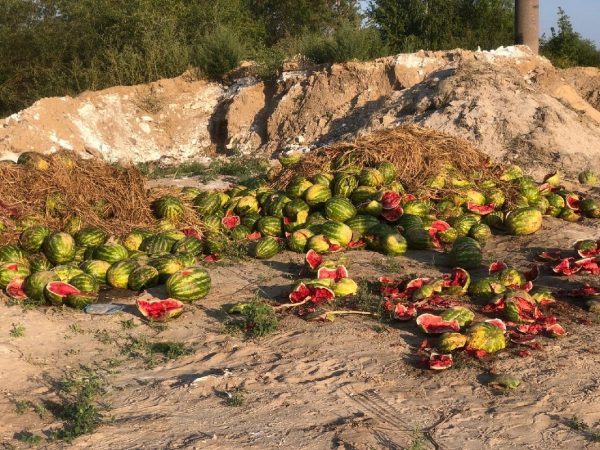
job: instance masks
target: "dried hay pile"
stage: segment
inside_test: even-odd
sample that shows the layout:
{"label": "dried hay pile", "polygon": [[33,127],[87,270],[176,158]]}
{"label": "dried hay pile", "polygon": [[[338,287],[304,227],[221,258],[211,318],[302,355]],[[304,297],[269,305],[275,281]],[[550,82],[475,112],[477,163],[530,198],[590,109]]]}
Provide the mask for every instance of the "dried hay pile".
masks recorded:
{"label": "dried hay pile", "polygon": [[340,142],[316,150],[304,156],[300,163],[282,170],[274,184],[276,188],[283,188],[296,174],[309,177],[317,173],[350,168],[374,166],[383,161],[395,163],[398,177],[406,188],[413,189],[422,188],[428,179],[444,172],[449,164],[463,174],[468,174],[477,171],[479,176],[493,177],[494,168],[490,166],[489,158],[466,140],[430,129],[412,125],[404,125],[396,128],[378,131],[359,137],[352,141]]}
{"label": "dried hay pile", "polygon": [[155,222],[150,207],[150,200],[144,186],[144,179],[137,169],[132,167],[126,168],[110,165],[103,161],[94,159],[84,160],[69,152],[61,152],[41,159],[38,154],[37,162],[28,164],[15,164],[11,162],[1,162],[0,168],[0,219],[10,225],[31,219],[42,222],[55,229],[61,228],[70,217],[79,217],[85,226],[96,226],[113,233],[123,233],[134,227],[148,226]]}

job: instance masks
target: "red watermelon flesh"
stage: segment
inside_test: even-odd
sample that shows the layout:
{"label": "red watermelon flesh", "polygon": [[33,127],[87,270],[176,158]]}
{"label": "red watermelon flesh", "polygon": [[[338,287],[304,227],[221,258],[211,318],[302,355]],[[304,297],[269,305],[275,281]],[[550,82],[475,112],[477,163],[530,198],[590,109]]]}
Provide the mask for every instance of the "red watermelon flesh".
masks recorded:
{"label": "red watermelon flesh", "polygon": [[445,320],[440,316],[435,315],[426,313],[418,316],[416,322],[421,330],[428,334],[440,334],[446,332],[456,332],[460,330],[460,325],[457,320]]}
{"label": "red watermelon flesh", "polygon": [[315,270],[321,265],[324,259],[323,256],[322,256],[315,251],[311,249],[306,254],[305,258],[306,262],[310,269]]}
{"label": "red watermelon flesh", "polygon": [[163,300],[159,299],[151,300],[138,299],[136,303],[138,309],[145,318],[155,321],[165,321],[171,318],[175,318],[182,314],[184,305],[183,303],[177,300],[168,298]]}
{"label": "red watermelon flesh", "polygon": [[12,298],[19,300],[23,300],[27,299],[27,295],[24,290],[23,287],[24,282],[24,278],[15,278],[7,285],[6,290],[7,295]]}
{"label": "red watermelon flesh", "polygon": [[568,276],[577,273],[582,267],[575,265],[575,258],[571,257],[563,259],[556,265],[552,268],[555,273],[566,275]]}
{"label": "red watermelon flesh", "polygon": [[348,248],[353,249],[357,249],[365,247],[366,244],[364,240],[359,239],[359,240],[350,241],[347,246]]}
{"label": "red watermelon flesh", "polygon": [[239,216],[235,215],[229,215],[224,217],[221,221],[225,229],[230,229],[230,230],[236,227],[241,224],[241,220]]}
{"label": "red watermelon flesh", "polygon": [[501,261],[495,261],[490,264],[489,269],[489,274],[500,272],[503,270],[508,268],[507,264]]}
{"label": "red watermelon flesh", "polygon": [[470,279],[470,277],[467,271],[461,268],[454,268],[452,274],[445,274],[443,278],[444,278],[444,287],[457,286],[464,287]]}
{"label": "red watermelon flesh", "polygon": [[387,221],[392,222],[394,222],[398,220],[403,214],[403,208],[400,206],[395,207],[397,208],[385,210],[381,213],[381,217]]}
{"label": "red watermelon flesh", "polygon": [[439,220],[432,223],[428,231],[430,237],[434,248],[439,248],[442,246],[440,241],[437,236],[440,232],[448,230],[450,226],[447,222]]}
{"label": "red watermelon flesh", "polygon": [[498,318],[494,318],[496,319],[489,319],[484,322],[489,323],[505,331],[507,330],[507,326],[506,326],[505,322]]}
{"label": "red watermelon flesh", "polygon": [[252,240],[252,241],[260,239],[262,236],[260,232],[258,231],[254,231],[256,232],[251,233],[246,236],[248,240]]}
{"label": "red watermelon flesh", "polygon": [[453,362],[452,354],[443,354],[431,353],[428,364],[430,369],[435,370],[442,370],[447,369],[451,367]]}
{"label": "red watermelon flesh", "polygon": [[394,308],[394,318],[398,320],[409,320],[413,319],[416,315],[417,311],[414,305],[410,305],[396,304]]}
{"label": "red watermelon flesh", "polygon": [[570,194],[566,196],[565,201],[567,206],[571,209],[576,211],[579,210],[580,206],[580,200],[576,195]]}
{"label": "red watermelon flesh", "polygon": [[402,198],[398,193],[392,191],[388,191],[383,194],[381,201],[384,210],[391,210],[395,209],[400,205]]}
{"label": "red watermelon flesh", "polygon": [[347,270],[345,266],[341,265],[335,269],[331,269],[326,267],[322,267],[318,269],[317,276],[318,279],[322,279],[326,278],[333,279],[336,281],[338,281],[343,278],[347,278],[349,275]]}
{"label": "red watermelon flesh", "polygon": [[203,236],[201,232],[193,228],[185,228],[181,230],[183,234],[187,237],[194,237],[197,239],[201,240]]}
{"label": "red watermelon flesh", "polygon": [[409,281],[406,286],[406,289],[418,289],[429,283],[432,280],[429,278],[424,278],[417,278]]}
{"label": "red watermelon flesh", "polygon": [[416,200],[416,196],[415,196],[412,194],[404,194],[403,199],[404,203],[405,202]]}
{"label": "red watermelon flesh", "polygon": [[560,324],[556,323],[555,324],[549,325],[545,327],[545,331],[552,337],[557,337],[566,335],[566,331]]}
{"label": "red watermelon flesh", "polygon": [[478,205],[474,203],[470,202],[467,202],[467,209],[471,212],[473,212],[480,215],[486,215],[492,213],[494,210],[494,204],[482,205]]}
{"label": "red watermelon flesh", "polygon": [[550,262],[557,261],[559,260],[561,256],[561,252],[559,251],[553,252],[549,252],[543,251],[545,252],[540,253],[537,258],[541,261],[545,261]]}
{"label": "red watermelon flesh", "polygon": [[401,283],[401,280],[396,279],[389,277],[383,276],[378,279],[378,281],[382,284],[390,284],[397,285]]}
{"label": "red watermelon flesh", "polygon": [[308,298],[311,294],[311,290],[304,283],[300,283],[289,295],[290,302],[294,303],[298,303]]}

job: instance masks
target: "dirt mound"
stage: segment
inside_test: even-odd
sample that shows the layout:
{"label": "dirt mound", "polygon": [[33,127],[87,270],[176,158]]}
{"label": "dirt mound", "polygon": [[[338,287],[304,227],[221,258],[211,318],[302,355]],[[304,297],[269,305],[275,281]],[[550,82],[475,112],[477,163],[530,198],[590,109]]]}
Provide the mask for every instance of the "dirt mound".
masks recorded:
{"label": "dirt mound", "polygon": [[226,85],[192,80],[185,76],[141,86],[112,88],[79,96],[41,100],[28,109],[0,121],[0,159],[15,159],[19,153],[29,150],[48,152],[64,149],[100,156],[110,161],[154,161],[175,162],[237,152],[271,155],[282,150],[320,146],[375,130],[413,123],[467,139],[496,160],[514,159],[530,169],[545,165],[562,165],[565,171],[575,171],[589,163],[600,171],[600,162],[588,156],[600,146],[600,112],[591,105],[598,107],[598,71],[584,69],[556,70],[547,59],[533,55],[526,47],[508,47],[489,52],[454,51],[402,54],[372,61],[316,66],[289,64],[277,80],[263,82],[248,76],[231,81]]}

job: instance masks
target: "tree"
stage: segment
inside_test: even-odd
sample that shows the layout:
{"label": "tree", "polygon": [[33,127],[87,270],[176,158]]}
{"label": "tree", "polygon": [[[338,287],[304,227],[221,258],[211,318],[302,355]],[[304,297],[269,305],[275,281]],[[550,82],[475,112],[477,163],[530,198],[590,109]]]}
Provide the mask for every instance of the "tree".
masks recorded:
{"label": "tree", "polygon": [[591,66],[600,67],[600,51],[591,40],[585,39],[577,32],[573,28],[570,18],[562,8],[558,8],[558,18],[557,22],[558,30],[554,27],[551,28],[551,36],[549,39],[544,35],[541,40],[541,53],[552,61],[554,65],[561,67],[582,66]]}
{"label": "tree", "polygon": [[513,38],[513,28],[514,6],[512,0],[371,0],[367,14],[371,21],[380,32],[385,43],[394,51],[414,51],[422,48],[431,50],[455,48],[455,47],[474,48],[478,46],[490,48],[511,43]]}

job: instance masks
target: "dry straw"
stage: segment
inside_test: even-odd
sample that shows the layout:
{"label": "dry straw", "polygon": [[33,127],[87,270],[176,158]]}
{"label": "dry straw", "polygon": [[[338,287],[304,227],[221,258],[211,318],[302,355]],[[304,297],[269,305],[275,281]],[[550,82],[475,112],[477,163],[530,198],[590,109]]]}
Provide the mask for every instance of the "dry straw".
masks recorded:
{"label": "dry straw", "polygon": [[336,170],[343,170],[351,165],[361,167],[373,166],[385,161],[395,164],[399,180],[410,189],[417,189],[423,187],[426,180],[431,177],[442,173],[450,162],[461,173],[472,173],[476,170],[479,175],[493,176],[488,157],[464,139],[430,129],[412,125],[405,125],[392,129],[377,131],[357,138],[353,140],[336,143],[316,150],[306,155],[299,164],[282,170],[274,184],[278,188],[283,188],[295,175],[311,176],[318,173],[332,170],[334,162]]}

